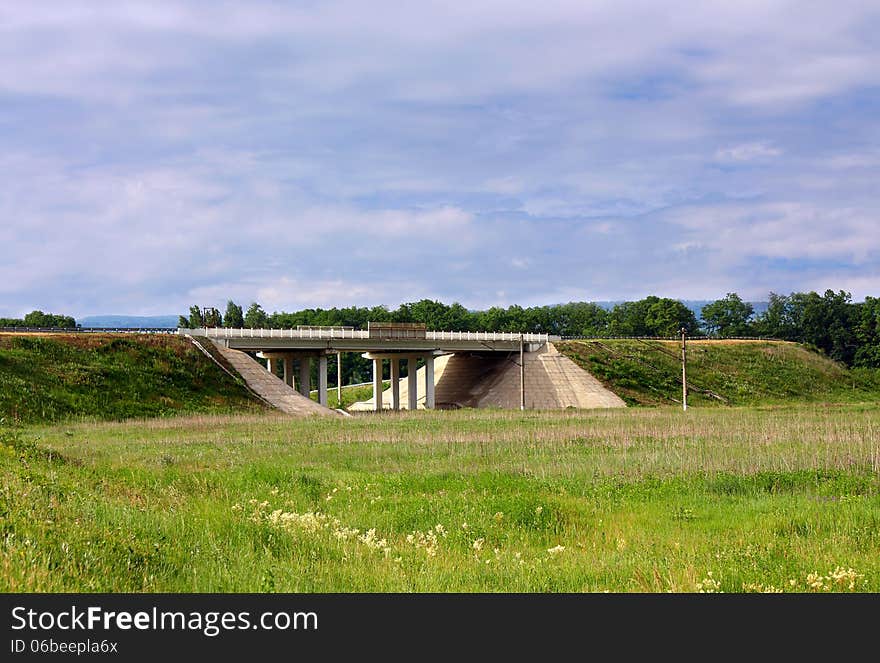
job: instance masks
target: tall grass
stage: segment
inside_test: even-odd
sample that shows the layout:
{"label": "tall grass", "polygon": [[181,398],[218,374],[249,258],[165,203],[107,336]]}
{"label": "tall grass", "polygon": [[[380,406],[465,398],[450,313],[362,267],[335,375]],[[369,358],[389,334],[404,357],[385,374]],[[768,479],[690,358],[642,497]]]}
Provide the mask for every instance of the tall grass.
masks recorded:
{"label": "tall grass", "polygon": [[877,438],[880,410],[871,405],[691,410],[686,415],[674,409],[541,412],[477,411],[390,413],[343,419],[292,419],[275,416],[207,416],[97,424],[68,424],[5,431],[0,449],[3,546],[0,555],[0,589],[7,591],[880,591],[880,443]]}

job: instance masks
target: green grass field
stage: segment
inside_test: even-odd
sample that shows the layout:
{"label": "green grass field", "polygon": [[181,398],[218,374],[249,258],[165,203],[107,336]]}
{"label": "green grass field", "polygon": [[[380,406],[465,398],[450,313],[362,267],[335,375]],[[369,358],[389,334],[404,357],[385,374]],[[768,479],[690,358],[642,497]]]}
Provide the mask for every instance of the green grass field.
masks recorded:
{"label": "green grass field", "polygon": [[515,592],[880,591],[880,408],[871,403],[751,408],[692,408],[686,415],[675,408],[546,412],[473,411],[423,412],[296,420],[269,415],[184,417],[113,423],[70,423],[2,429],[0,521],[0,591],[195,592],[341,592],[510,591]]}

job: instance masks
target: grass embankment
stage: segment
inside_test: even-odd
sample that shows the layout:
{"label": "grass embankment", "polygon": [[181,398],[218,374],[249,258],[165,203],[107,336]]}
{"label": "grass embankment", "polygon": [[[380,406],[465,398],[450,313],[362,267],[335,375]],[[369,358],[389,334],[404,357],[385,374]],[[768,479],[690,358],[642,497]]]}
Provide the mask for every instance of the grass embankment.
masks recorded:
{"label": "grass embankment", "polygon": [[[753,405],[798,402],[868,402],[880,400],[880,371],[868,369],[850,369],[798,344],[774,341],[689,341],[687,347],[687,367],[689,387],[689,402],[700,406],[712,404]],[[572,341],[557,343],[558,349],[595,376],[630,405],[661,405],[681,402],[681,348],[677,342],[632,339],[620,340]]]}
{"label": "grass embankment", "polygon": [[729,408],[693,409],[686,414],[672,408],[579,412],[449,411],[295,420],[272,416],[183,418],[139,422],[62,425],[5,432],[0,450],[0,527],[0,591],[242,591],[819,591],[880,591],[880,409],[846,404],[833,407],[757,409]]}
{"label": "grass embankment", "polygon": [[119,420],[137,417],[152,417],[184,413],[250,411],[262,409],[245,390],[184,338],[167,335],[112,335],[108,334],[8,335],[0,335],[0,418],[21,422],[55,421],[73,418],[85,418]]}

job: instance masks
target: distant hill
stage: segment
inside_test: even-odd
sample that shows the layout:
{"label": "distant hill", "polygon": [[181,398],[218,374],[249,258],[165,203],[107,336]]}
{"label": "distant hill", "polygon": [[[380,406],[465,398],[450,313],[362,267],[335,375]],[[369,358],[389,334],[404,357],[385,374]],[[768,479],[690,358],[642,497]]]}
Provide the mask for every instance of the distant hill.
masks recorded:
{"label": "distant hill", "polygon": [[174,315],[155,316],[102,315],[104,316],[90,316],[76,320],[82,327],[105,328],[177,328],[178,316]]}

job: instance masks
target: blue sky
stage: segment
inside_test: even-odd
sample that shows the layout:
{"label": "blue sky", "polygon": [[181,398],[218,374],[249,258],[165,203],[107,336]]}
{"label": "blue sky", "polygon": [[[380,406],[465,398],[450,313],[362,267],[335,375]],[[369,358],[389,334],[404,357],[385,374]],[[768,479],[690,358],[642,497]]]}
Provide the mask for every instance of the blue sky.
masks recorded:
{"label": "blue sky", "polygon": [[846,289],[857,299],[880,295],[880,7],[871,2],[495,2],[328,2],[3,2],[0,13],[0,316],[19,315],[35,308],[80,316],[103,313],[156,314],[183,312],[191,304],[224,306],[227,299],[261,302],[267,310],[401,303],[426,297],[476,307],[640,298],[649,294],[711,300],[733,290],[755,301],[774,291]]}

